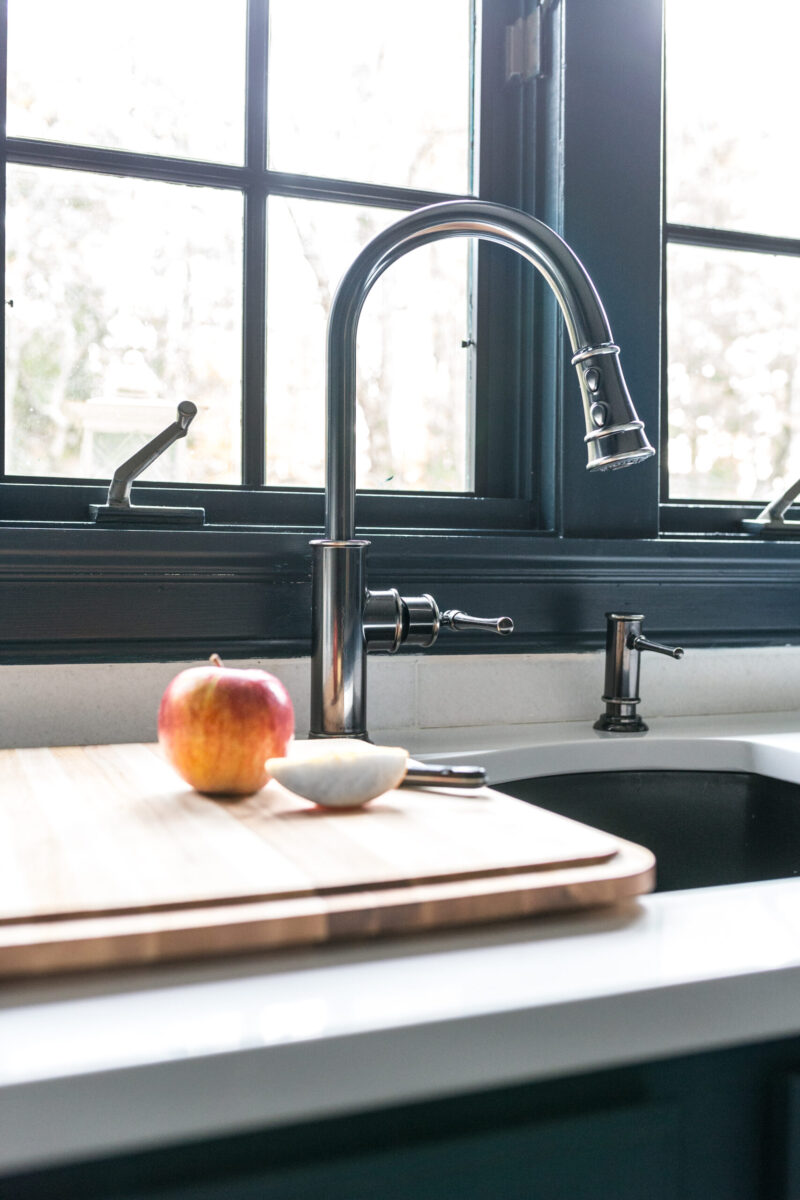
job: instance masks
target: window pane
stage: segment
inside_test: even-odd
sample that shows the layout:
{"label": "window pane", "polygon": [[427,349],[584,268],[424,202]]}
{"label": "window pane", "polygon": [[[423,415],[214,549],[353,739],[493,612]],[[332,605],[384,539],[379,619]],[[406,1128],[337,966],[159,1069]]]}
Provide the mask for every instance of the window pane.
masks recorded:
{"label": "window pane", "polygon": [[272,168],[283,171],[461,193],[469,189],[470,44],[471,8],[470,0],[406,0],[402,6],[366,0],[345,0],[334,4],[326,0],[270,0],[269,119],[269,161]]}
{"label": "window pane", "polygon": [[[468,351],[461,346],[467,335],[469,243],[457,238],[417,249],[393,265],[372,289],[360,321],[358,348],[358,486],[362,488],[453,491],[469,490],[472,476],[471,415],[467,383]],[[327,315],[337,283],[360,248],[402,214],[344,205],[272,198],[269,203],[267,377],[267,481],[272,485],[323,486],[324,480],[325,426],[325,350]]]}
{"label": "window pane", "polygon": [[796,133],[800,86],[797,70],[797,47],[800,40],[800,7],[795,0],[764,0],[756,7],[744,0],[726,0],[725,5],[695,0],[666,0],[667,123],[667,217],[669,221],[795,237],[800,236],[800,207],[797,203]]}
{"label": "window pane", "polygon": [[12,166],[8,170],[7,262],[6,369],[7,469],[11,474],[86,477],[107,480],[125,458],[175,418],[177,403],[187,398],[200,410],[188,434],[148,469],[145,479],[236,484],[240,479],[240,435],[242,200],[239,193],[57,170]]}
{"label": "window pane", "polygon": [[166,0],[136,0],[136,4],[105,0],[9,0],[9,60],[8,131],[9,135],[174,156],[240,163],[244,160],[245,0]]}
{"label": "window pane", "polygon": [[668,250],[668,363],[670,497],[680,499],[765,500],[800,476],[800,263],[799,259],[674,245]]}

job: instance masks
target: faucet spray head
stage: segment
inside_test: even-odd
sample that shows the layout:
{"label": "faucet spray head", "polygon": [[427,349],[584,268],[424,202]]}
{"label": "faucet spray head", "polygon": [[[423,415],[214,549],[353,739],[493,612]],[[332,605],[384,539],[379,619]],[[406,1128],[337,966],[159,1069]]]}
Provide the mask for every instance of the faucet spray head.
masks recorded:
{"label": "faucet spray head", "polygon": [[585,438],[588,454],[587,470],[614,470],[651,458],[655,452],[645,435],[643,422],[638,417],[630,397],[619,363],[619,347],[609,342],[598,346],[586,347],[578,351],[571,360],[577,371],[582,395],[587,432]]}

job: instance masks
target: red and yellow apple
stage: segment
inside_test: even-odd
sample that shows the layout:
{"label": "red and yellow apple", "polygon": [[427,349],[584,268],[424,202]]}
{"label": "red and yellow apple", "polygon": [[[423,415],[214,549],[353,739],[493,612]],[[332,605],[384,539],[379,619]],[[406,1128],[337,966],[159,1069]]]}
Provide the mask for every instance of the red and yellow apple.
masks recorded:
{"label": "red and yellow apple", "polygon": [[265,765],[266,759],[284,757],[294,734],[294,713],[289,693],[277,677],[263,670],[227,668],[216,654],[207,664],[182,671],[170,682],[163,695],[158,716],[158,738],[168,760],[186,782],[202,793],[213,795],[250,795],[261,789],[269,778]]}

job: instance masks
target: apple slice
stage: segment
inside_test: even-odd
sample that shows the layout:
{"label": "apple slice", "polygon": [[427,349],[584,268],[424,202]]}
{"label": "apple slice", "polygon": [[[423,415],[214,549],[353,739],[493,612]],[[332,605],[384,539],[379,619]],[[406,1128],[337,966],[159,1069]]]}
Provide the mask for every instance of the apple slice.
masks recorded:
{"label": "apple slice", "polygon": [[288,790],[322,807],[335,808],[355,808],[396,787],[406,775],[408,752],[400,747],[380,747],[355,739],[336,739],[294,743],[286,757],[272,758],[266,761],[266,771]]}

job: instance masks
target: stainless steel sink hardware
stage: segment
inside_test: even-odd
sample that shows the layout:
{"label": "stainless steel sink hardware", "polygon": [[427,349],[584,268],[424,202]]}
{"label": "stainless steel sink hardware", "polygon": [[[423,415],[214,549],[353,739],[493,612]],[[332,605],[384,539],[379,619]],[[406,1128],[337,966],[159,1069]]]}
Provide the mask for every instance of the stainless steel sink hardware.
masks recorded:
{"label": "stainless steel sink hardware", "polygon": [[476,789],[486,785],[486,768],[469,766],[451,766],[416,763],[407,767],[406,774],[397,786],[410,788],[421,787],[455,787],[465,789]]}
{"label": "stainless steel sink hardware", "polygon": [[761,536],[800,537],[800,520],[787,520],[784,515],[790,506],[800,493],[800,478],[778,497],[770,501],[755,518],[746,518],[741,521],[742,528],[747,532]]}
{"label": "stainless steel sink hardware", "polygon": [[401,644],[426,648],[434,643],[443,626],[458,631],[472,628],[487,630],[505,636],[513,631],[513,621],[510,617],[488,618],[473,617],[457,610],[451,610],[441,613],[435,599],[429,594],[403,598],[395,588],[382,591],[367,591],[364,611],[363,630],[368,650],[395,653]]}
{"label": "stainless steel sink hardware", "polygon": [[110,483],[107,502],[101,505],[92,503],[89,508],[90,515],[97,523],[116,524],[161,524],[189,526],[203,526],[205,519],[204,508],[134,505],[131,501],[131,492],[133,481],[177,440],[186,436],[189,426],[197,413],[197,406],[189,400],[178,403],[176,420],[117,468]]}
{"label": "stainless steel sink hardware", "polygon": [[396,650],[401,643],[422,647],[432,644],[444,623],[454,629],[469,627],[492,628],[503,635],[514,628],[510,618],[492,619],[488,625],[450,610],[442,616],[431,596],[402,598],[396,591],[368,592],[366,584],[366,541],[355,537],[356,338],[360,313],[371,287],[393,262],[418,246],[453,236],[485,239],[509,247],[539,269],[554,292],[566,324],[583,401],[589,470],[612,469],[648,459],[654,453],[634,408],[619,365],[619,348],[614,344],[605,311],[586,270],[569,246],[552,229],[530,216],[507,207],[480,200],[454,200],[422,208],[398,220],[364,248],[343,277],[333,301],[328,324],[326,512],[325,538],[312,542],[312,660],[310,737],[366,737],[366,654],[368,650]]}
{"label": "stainless steel sink hardware", "polygon": [[510,618],[505,616],[498,618],[479,618],[471,616],[459,610],[448,610],[441,615],[441,623],[445,626],[459,631],[471,628],[490,630],[500,635],[506,635],[513,632],[513,622]]}
{"label": "stainless steel sink hardware", "polygon": [[616,733],[647,732],[648,726],[637,712],[641,652],[651,651],[679,659],[685,655],[681,647],[670,647],[650,640],[642,635],[641,628],[644,617],[640,614],[623,614],[607,613],[604,701],[607,709],[593,725],[596,730]]}

